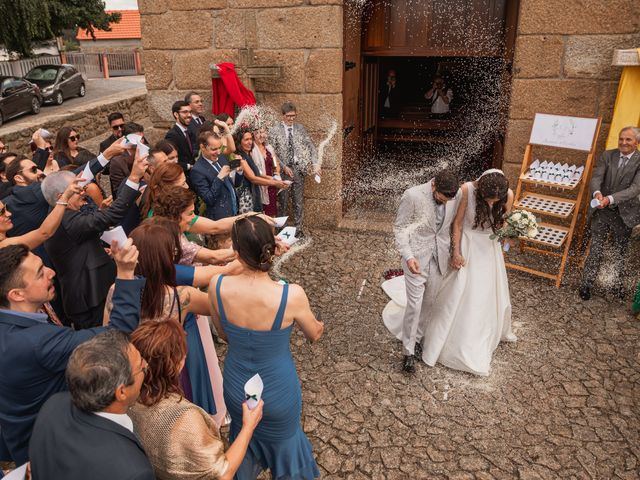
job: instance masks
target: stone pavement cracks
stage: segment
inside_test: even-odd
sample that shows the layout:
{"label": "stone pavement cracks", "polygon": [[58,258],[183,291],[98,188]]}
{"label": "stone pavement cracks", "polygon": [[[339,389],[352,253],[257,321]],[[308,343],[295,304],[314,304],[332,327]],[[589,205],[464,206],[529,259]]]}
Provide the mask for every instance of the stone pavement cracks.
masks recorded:
{"label": "stone pavement cracks", "polygon": [[[310,439],[324,478],[369,479],[434,478],[439,479],[640,478],[640,322],[629,313],[628,304],[598,297],[585,304],[577,298],[573,284],[557,290],[551,282],[509,270],[514,330],[520,339],[514,344],[501,344],[494,355],[491,375],[487,378],[421,364],[413,377],[400,372],[401,346],[385,329],[380,316],[387,299],[380,288],[382,271],[399,266],[391,235],[315,230],[310,245],[279,267],[283,276],[305,288],[314,309],[326,323],[324,338],[310,346],[296,329],[291,343],[303,389],[303,427]],[[359,299],[363,279],[367,281]]]}

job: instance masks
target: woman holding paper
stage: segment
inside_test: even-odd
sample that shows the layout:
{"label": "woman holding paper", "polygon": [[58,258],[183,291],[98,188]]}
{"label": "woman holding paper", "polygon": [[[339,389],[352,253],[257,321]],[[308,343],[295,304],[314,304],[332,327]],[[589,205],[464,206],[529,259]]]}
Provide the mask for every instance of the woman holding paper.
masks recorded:
{"label": "woman holding paper", "polygon": [[[265,166],[263,161],[258,164],[254,161],[254,157],[252,153],[254,145],[254,139],[252,131],[246,128],[241,128],[237,133],[235,139],[236,143],[239,147],[236,153],[240,155],[240,164],[244,173],[244,180],[242,185],[239,189],[240,213],[253,212],[263,212],[263,196],[262,187],[273,187],[277,189],[286,189],[289,185],[281,180],[277,180],[265,174]],[[258,162],[262,159],[258,155]]]}
{"label": "woman holding paper", "polygon": [[[281,284],[272,280],[269,275],[276,248],[276,241],[271,227],[262,219],[255,215],[236,220],[232,229],[232,243],[244,271],[230,278],[222,275],[212,277],[208,295],[212,304],[212,318],[220,335],[228,339],[229,347],[225,361],[224,378],[225,403],[232,419],[230,434],[231,442],[240,436],[244,401],[263,399],[265,403],[263,419],[254,434],[243,462],[235,477],[240,480],[255,479],[263,468],[271,470],[272,478],[292,480],[317,478],[319,474],[310,443],[301,427],[301,389],[289,343],[294,324],[298,325],[311,343],[318,340],[323,333],[324,324],[315,318],[304,290],[298,285]],[[245,392],[245,384],[258,373],[265,389]],[[248,288],[251,293],[249,302],[247,295]]]}
{"label": "woman holding paper", "polygon": [[261,400],[253,410],[249,410],[246,403],[242,405],[242,424],[236,439],[226,452],[217,425],[205,411],[184,398],[179,382],[180,372],[186,363],[187,345],[185,335],[180,326],[174,321],[144,323],[133,332],[131,341],[148,364],[148,372],[143,383],[138,401],[129,411],[136,433],[140,438],[146,453],[158,478],[166,480],[201,479],[232,479],[241,464],[254,431],[262,417],[263,405]]}
{"label": "woman holding paper", "polygon": [[[273,147],[267,143],[267,135],[265,127],[262,127],[254,131],[254,145],[251,151],[251,157],[268,179],[281,180],[280,173],[280,167]],[[268,186],[264,185],[260,187],[264,214],[273,217],[277,216],[277,198],[278,188],[274,186]]]}

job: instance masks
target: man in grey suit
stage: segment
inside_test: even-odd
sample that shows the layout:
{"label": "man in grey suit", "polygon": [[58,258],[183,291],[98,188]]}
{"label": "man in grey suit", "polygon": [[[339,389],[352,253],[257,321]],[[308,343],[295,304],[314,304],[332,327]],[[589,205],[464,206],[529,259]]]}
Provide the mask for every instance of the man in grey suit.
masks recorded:
{"label": "man in grey suit", "polygon": [[604,248],[610,234],[612,243],[616,251],[616,271],[618,276],[614,292],[620,298],[624,298],[623,277],[623,262],[634,225],[640,224],[640,153],[637,149],[640,138],[640,129],[633,127],[625,127],[619,132],[618,149],[604,151],[594,171],[590,185],[593,196],[600,204],[591,209],[591,248],[585,264],[579,295],[584,300],[591,299],[591,290],[599,269]]}
{"label": "man in grey suit", "polygon": [[415,373],[415,358],[422,355],[415,352],[426,327],[426,315],[430,309],[448,268],[450,253],[450,227],[456,213],[461,194],[458,179],[447,170],[439,172],[430,182],[407,189],[403,194],[394,226],[396,245],[402,257],[407,301],[403,319],[402,338],[404,358],[402,369],[408,373]]}
{"label": "man in grey suit", "polygon": [[[312,171],[316,175],[321,175],[321,170],[318,161],[317,150],[304,126],[295,122],[297,115],[295,104],[286,101],[281,108],[283,121],[270,129],[269,134],[270,141],[281,164],[284,179],[292,180],[291,188],[293,195],[294,222],[297,229],[296,236],[302,237],[303,216],[304,212],[304,183],[306,174]],[[284,189],[278,196],[278,216],[287,216],[289,189]]]}

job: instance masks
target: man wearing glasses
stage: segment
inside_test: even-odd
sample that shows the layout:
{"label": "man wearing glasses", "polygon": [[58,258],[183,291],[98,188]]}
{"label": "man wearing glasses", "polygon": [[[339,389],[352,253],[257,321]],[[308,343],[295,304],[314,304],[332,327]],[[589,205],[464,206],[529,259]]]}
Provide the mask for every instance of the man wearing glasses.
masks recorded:
{"label": "man wearing glasses", "polygon": [[108,120],[110,127],[112,131],[110,135],[104,140],[100,144],[99,148],[99,152],[101,153],[106,150],[109,146],[117,140],[122,137],[125,123],[122,113],[118,112],[113,112],[108,115]]}
{"label": "man wearing glasses", "polygon": [[192,114],[192,110],[188,103],[182,100],[178,100],[172,106],[172,114],[176,122],[173,127],[165,134],[165,139],[175,145],[178,153],[178,162],[186,173],[190,171],[195,161],[194,157],[198,152],[194,149],[195,139],[191,131],[189,131],[189,126],[193,120]]}
{"label": "man wearing glasses", "polygon": [[[282,167],[283,179],[292,181],[291,189],[293,194],[293,201],[294,223],[297,229],[296,236],[300,238],[304,236],[302,229],[304,209],[304,183],[306,175],[310,173],[317,175],[321,174],[316,148],[303,125],[296,122],[297,112],[295,105],[291,102],[285,102],[281,108],[283,121],[270,129],[269,136]],[[278,194],[278,216],[287,216],[289,193],[289,189],[285,189]]]}

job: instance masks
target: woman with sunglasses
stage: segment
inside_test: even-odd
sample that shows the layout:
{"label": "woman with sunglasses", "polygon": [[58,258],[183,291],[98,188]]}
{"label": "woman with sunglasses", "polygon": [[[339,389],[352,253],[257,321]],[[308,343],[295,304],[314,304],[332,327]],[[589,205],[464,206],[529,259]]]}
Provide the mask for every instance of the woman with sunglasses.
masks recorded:
{"label": "woman with sunglasses", "polygon": [[60,167],[61,168],[69,164],[79,166],[96,157],[91,152],[79,146],[80,136],[76,129],[72,127],[66,126],[60,129],[56,136],[54,150],[54,157]]}
{"label": "woman with sunglasses", "polygon": [[13,224],[11,218],[11,213],[3,202],[0,200],[0,249],[10,245],[25,244],[31,251],[41,245],[47,240],[52,237],[62,222],[68,201],[73,195],[82,191],[82,188],[79,184],[80,178],[76,178],[67,188],[63,193],[54,207],[40,226],[40,227],[25,234],[13,237],[7,237],[7,232],[13,228]]}

